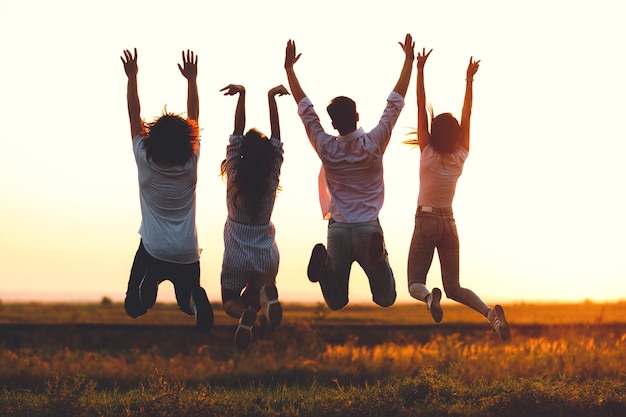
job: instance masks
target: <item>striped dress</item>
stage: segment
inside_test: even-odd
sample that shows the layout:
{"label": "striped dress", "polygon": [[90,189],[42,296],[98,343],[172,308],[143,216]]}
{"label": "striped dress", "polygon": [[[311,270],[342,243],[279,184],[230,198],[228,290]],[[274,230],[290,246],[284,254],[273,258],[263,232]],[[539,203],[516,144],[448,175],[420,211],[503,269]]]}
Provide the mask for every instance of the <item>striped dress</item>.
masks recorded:
{"label": "striped dress", "polygon": [[270,143],[276,154],[270,180],[271,182],[270,192],[262,199],[258,214],[254,219],[235,205],[235,192],[234,183],[242,153],[243,136],[231,134],[226,154],[227,202],[228,215],[224,228],[224,252],[221,276],[221,284],[223,288],[240,292],[249,283],[258,287],[261,283],[274,282],[278,271],[279,261],[279,253],[275,238],[275,229],[270,219],[273,210],[280,172],[283,160],[283,149],[282,142],[274,138],[270,139]]}

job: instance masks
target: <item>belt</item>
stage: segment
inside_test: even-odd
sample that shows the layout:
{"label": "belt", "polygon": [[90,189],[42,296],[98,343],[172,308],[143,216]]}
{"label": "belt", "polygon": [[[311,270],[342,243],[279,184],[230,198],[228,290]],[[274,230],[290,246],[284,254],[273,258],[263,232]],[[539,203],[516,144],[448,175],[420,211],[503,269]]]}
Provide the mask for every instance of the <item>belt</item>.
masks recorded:
{"label": "belt", "polygon": [[439,214],[452,214],[452,209],[451,207],[445,208],[440,208],[428,206],[418,206],[418,212],[423,212]]}

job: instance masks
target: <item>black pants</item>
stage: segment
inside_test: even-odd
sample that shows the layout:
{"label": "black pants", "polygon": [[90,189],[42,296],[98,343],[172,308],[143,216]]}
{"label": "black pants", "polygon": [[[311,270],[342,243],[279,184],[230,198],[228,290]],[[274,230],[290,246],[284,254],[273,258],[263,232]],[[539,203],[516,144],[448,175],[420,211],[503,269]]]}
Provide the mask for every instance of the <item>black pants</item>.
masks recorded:
{"label": "black pants", "polygon": [[141,241],[135,256],[131,270],[128,284],[127,293],[138,294],[140,284],[144,279],[153,281],[159,284],[165,280],[171,281],[174,287],[177,304],[181,310],[189,315],[194,315],[189,304],[192,290],[196,288],[200,287],[200,265],[199,261],[188,264],[182,264],[164,261],[152,257],[145,249]]}

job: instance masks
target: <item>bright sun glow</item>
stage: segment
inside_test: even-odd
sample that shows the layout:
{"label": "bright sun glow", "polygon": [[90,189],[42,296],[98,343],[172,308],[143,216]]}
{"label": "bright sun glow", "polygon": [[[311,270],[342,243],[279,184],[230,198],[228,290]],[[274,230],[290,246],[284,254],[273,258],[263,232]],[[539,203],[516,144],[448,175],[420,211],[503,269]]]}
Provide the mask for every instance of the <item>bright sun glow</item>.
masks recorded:
{"label": "bright sun glow", "polygon": [[[616,300],[626,298],[626,269],[623,262],[626,205],[623,195],[625,141],[622,125],[626,87],[622,41],[626,36],[618,1],[497,3],[491,1],[430,3],[407,0],[382,3],[322,0],[295,8],[292,2],[112,1],[97,7],[91,3],[67,0],[24,2],[9,0],[0,5],[0,37],[5,38],[1,93],[0,218],[0,299],[122,299],[138,239],[140,217],[136,168],[133,160],[125,98],[126,79],[119,57],[125,48],[139,50],[139,91],[144,119],[150,120],[164,109],[184,112],[187,87],[176,66],[182,49],[193,49],[199,57],[200,123],[203,130],[197,210],[203,284],[213,302],[220,299],[219,278],[223,246],[222,230],[226,214],[224,185],[218,171],[233,124],[235,101],[218,90],[231,82],[248,87],[247,125],[269,133],[266,91],[277,84],[287,84],[283,63],[285,42],[293,38],[303,55],[296,65],[300,81],[316,106],[328,131],[332,128],[323,108],[336,94],[354,97],[365,129],[375,126],[401,69],[403,54],[397,43],[411,32],[418,48],[434,48],[425,73],[427,98],[438,112],[460,114],[466,64],[471,55],[482,62],[475,78],[471,152],[458,186],[454,207],[461,240],[461,282],[488,301]],[[309,283],[304,274],[312,246],[326,239],[326,224],[321,218],[315,190],[320,162],[306,139],[291,96],[277,99],[286,154],[274,216],[281,259],[278,286],[284,300],[322,301],[319,287]],[[419,151],[401,143],[416,125],[415,70],[405,105],[385,157],[386,201],[380,217],[397,283],[398,301],[410,301],[406,285],[406,263],[417,197]],[[351,301],[371,300],[365,276],[355,263],[351,281]],[[428,280],[429,286],[441,284],[436,260]],[[174,300],[168,285],[162,288],[162,301]]]}

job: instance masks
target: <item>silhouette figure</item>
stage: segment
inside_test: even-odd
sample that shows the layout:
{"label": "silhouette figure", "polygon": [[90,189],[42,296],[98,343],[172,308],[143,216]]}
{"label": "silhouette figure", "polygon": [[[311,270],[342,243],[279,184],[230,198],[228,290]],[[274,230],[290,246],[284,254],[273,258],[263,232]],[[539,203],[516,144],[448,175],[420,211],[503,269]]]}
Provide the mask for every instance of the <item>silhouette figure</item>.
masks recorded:
{"label": "silhouette figure", "polygon": [[421,153],[419,174],[420,182],[417,211],[415,217],[415,226],[411,242],[408,263],[408,280],[409,292],[411,296],[425,303],[435,321],[440,322],[444,316],[440,303],[442,294],[440,288],[434,288],[431,293],[425,285],[427,274],[430,268],[436,247],[440,261],[443,285],[446,296],[477,311],[487,317],[496,333],[505,341],[509,336],[509,327],[501,306],[489,307],[472,291],[460,286],[459,271],[459,240],[452,205],[458,179],[462,173],[463,167],[469,152],[470,140],[470,121],[473,91],[473,78],[481,63],[470,58],[466,73],[466,87],[460,125],[451,113],[442,113],[435,117],[431,106],[430,110],[432,121],[429,131],[424,82],[424,66],[432,50],[427,53],[424,48],[422,52],[417,54],[417,97],[418,119],[417,140],[410,140],[405,143],[418,145]]}
{"label": "silhouette figure", "polygon": [[155,305],[159,284],[167,279],[173,283],[178,306],[184,312],[195,317],[198,330],[207,334],[214,324],[213,312],[205,291],[200,285],[200,251],[198,244],[195,220],[197,169],[200,146],[198,125],[199,103],[197,84],[197,58],[192,51],[182,52],[183,65],[178,64],[179,71],[187,80],[188,93],[187,108],[187,118],[166,111],[149,123],[144,123],[141,117],[137,83],[137,49],[132,53],[126,49],[121,59],[128,79],[127,90],[127,101],[133,149],[138,170],[140,202],[142,219],[139,231],[141,237],[131,270],[124,306],[128,315],[136,319]]}
{"label": "silhouette figure", "polygon": [[368,277],[373,300],[377,304],[384,307],[391,306],[396,300],[395,280],[389,263],[381,226],[378,217],[384,200],[383,166],[383,155],[389,142],[392,130],[404,105],[404,99],[410,79],[414,57],[414,44],[411,35],[407,34],[401,46],[405,55],[401,73],[395,87],[388,97],[386,106],[378,124],[369,133],[358,127],[359,117],[354,100],[344,96],[335,97],[326,108],[339,135],[335,136],[325,132],[311,101],[304,92],[295,73],[294,65],[302,55],[296,53],[295,41],[289,40],[286,47],[285,68],[292,93],[310,142],[322,162],[319,179],[321,204],[324,218],[328,220],[327,247],[320,243],[314,246],[307,270],[309,281],[318,282],[327,305],[334,310],[342,309],[349,302],[348,293],[349,276],[353,262],[358,262]]}
{"label": "silhouette figure", "polygon": [[235,335],[235,344],[240,349],[248,348],[252,338],[252,328],[257,318],[257,312],[262,311],[271,326],[277,326],[282,318],[282,308],[278,299],[278,292],[275,283],[279,265],[279,252],[275,239],[275,229],[271,217],[279,184],[280,171],[283,160],[283,146],[281,139],[276,97],[289,94],[283,85],[272,88],[268,93],[271,133],[270,139],[256,129],[251,129],[244,135],[246,118],[245,107],[246,90],[242,85],[231,84],[221,89],[225,95],[238,95],[233,133],[230,137],[226,152],[226,158],[222,163],[221,171],[227,182],[227,203],[228,215],[224,228],[224,252],[221,276],[222,300],[224,309],[229,316],[240,319]]}

